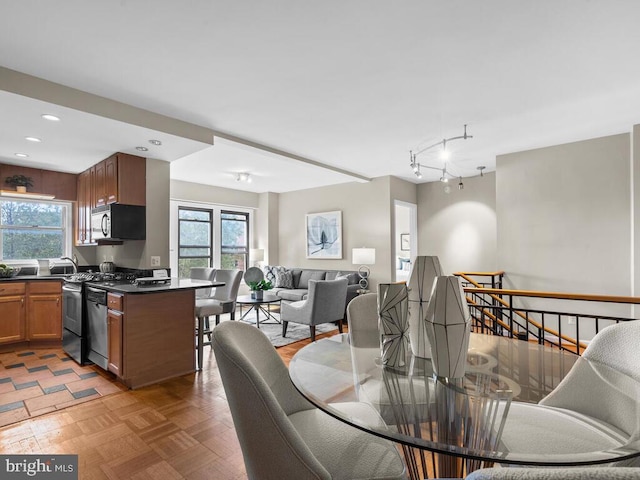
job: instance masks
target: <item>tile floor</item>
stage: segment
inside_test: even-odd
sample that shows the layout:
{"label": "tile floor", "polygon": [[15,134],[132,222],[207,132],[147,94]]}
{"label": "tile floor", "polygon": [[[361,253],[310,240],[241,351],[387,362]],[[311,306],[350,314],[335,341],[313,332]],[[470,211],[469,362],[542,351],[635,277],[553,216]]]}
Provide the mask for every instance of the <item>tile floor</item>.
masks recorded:
{"label": "tile floor", "polygon": [[80,366],[69,357],[60,349],[39,349],[0,353],[0,426],[2,426],[58,410],[117,392],[127,390],[125,386],[116,382],[112,375],[92,365]]}

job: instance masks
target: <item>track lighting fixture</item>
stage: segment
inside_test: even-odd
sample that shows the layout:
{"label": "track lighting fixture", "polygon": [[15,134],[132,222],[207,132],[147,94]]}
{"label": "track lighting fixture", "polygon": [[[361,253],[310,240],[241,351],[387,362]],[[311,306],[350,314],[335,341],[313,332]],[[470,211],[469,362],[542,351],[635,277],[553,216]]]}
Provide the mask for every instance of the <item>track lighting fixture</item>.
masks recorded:
{"label": "track lighting fixture", "polygon": [[252,181],[251,175],[248,173],[244,172],[242,173],[238,173],[236,177],[236,181],[238,182],[242,182],[251,183]]}
{"label": "track lighting fixture", "polygon": [[458,189],[460,190],[464,189],[464,185],[462,179],[462,177],[459,177]]}
{"label": "track lighting fixture", "polygon": [[[445,183],[449,181],[449,178],[455,178],[456,176],[448,172],[447,165],[447,161],[450,157],[451,153],[447,146],[449,142],[457,140],[464,140],[472,138],[474,136],[467,134],[467,126],[465,123],[463,135],[447,138],[421,149],[416,152],[410,151],[410,166],[417,178],[422,178],[421,168],[424,168],[438,170],[442,172],[440,179],[441,182]],[[416,157],[421,154],[440,146],[441,146],[440,158],[444,163],[443,167],[432,166],[416,162]],[[462,183],[460,179],[459,188]]]}

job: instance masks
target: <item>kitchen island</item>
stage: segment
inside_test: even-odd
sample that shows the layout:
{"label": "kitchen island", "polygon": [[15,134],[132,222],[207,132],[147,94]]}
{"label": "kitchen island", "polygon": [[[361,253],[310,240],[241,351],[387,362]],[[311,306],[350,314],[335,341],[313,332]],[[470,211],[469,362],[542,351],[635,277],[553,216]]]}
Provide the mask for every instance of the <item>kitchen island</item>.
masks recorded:
{"label": "kitchen island", "polygon": [[170,278],[166,284],[138,285],[134,283],[114,282],[87,282],[87,286],[107,291],[107,369],[116,375],[121,382],[133,389],[156,383],[195,371],[195,289],[223,285],[222,283],[184,279]]}

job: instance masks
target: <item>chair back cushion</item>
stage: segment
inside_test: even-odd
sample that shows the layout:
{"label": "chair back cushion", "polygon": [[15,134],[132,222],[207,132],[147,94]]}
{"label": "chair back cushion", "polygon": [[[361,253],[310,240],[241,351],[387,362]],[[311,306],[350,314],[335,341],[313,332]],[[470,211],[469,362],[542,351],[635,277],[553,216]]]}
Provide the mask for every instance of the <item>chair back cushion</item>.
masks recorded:
{"label": "chair back cushion", "polygon": [[583,358],[579,358],[570,371],[553,391],[539,402],[541,404],[576,411],[602,421],[617,428],[631,436],[640,434],[640,408],[638,400],[640,396],[640,350],[637,346],[637,340],[640,336],[640,321],[635,320],[606,327],[595,336],[583,354]]}
{"label": "chair back cushion", "polygon": [[250,479],[331,479],[330,475],[316,458],[286,416],[313,408],[297,391],[291,382],[286,367],[265,335],[254,327],[240,322],[227,321],[220,324],[213,331],[212,345],[244,458],[247,474]]}
{"label": "chair back cushion", "polygon": [[305,289],[309,289],[309,280],[324,280],[326,272],[325,271],[303,270],[302,271],[297,284],[296,283],[295,288]]}
{"label": "chair back cushion", "polygon": [[238,293],[239,287],[243,274],[241,270],[216,270],[215,277],[215,281],[225,282],[225,286],[216,287],[212,297],[222,302],[235,302]]}
{"label": "chair back cushion", "polygon": [[380,348],[380,334],[378,324],[377,297],[377,293],[367,293],[356,297],[347,305],[347,317],[349,334],[351,343],[354,347],[369,348]]}
{"label": "chair back cushion", "polygon": [[[205,267],[192,267],[190,270],[190,279],[197,280],[204,280],[213,281],[215,274],[216,269]],[[197,299],[200,298],[206,298],[211,296],[212,288],[204,288],[200,289],[196,289],[195,294]]]}
{"label": "chair back cushion", "polygon": [[311,316],[311,325],[316,325],[318,324],[342,320],[344,317],[348,280],[344,278],[333,280],[309,280],[309,290],[307,302],[310,302]]}

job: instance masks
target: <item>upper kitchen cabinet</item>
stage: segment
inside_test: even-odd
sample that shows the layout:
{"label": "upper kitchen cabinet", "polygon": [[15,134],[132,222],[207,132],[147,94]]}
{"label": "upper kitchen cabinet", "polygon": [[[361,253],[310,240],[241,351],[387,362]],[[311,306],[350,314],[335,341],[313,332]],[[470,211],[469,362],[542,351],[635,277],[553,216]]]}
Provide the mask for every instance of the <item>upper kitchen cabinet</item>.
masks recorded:
{"label": "upper kitchen cabinet", "polygon": [[56,200],[67,200],[71,201],[76,200],[76,175],[68,173],[48,170],[25,167],[17,165],[0,164],[0,188],[4,190],[13,188],[6,185],[4,180],[8,177],[15,175],[23,175],[29,177],[32,181],[33,185],[28,188],[28,192],[32,193],[54,195]]}
{"label": "upper kitchen cabinet", "polygon": [[76,245],[96,244],[95,240],[91,238],[91,212],[93,208],[113,203],[146,206],[146,158],[122,153],[116,153],[77,175],[76,231]]}
{"label": "upper kitchen cabinet", "polygon": [[91,183],[92,170],[90,169],[78,174],[77,180],[77,192],[76,215],[76,245],[82,245],[91,243],[90,231],[91,213],[93,206],[93,194],[91,189],[92,181]]}
{"label": "upper kitchen cabinet", "polygon": [[146,206],[146,158],[122,153],[116,153],[95,166],[95,206],[100,206],[112,203]]}

